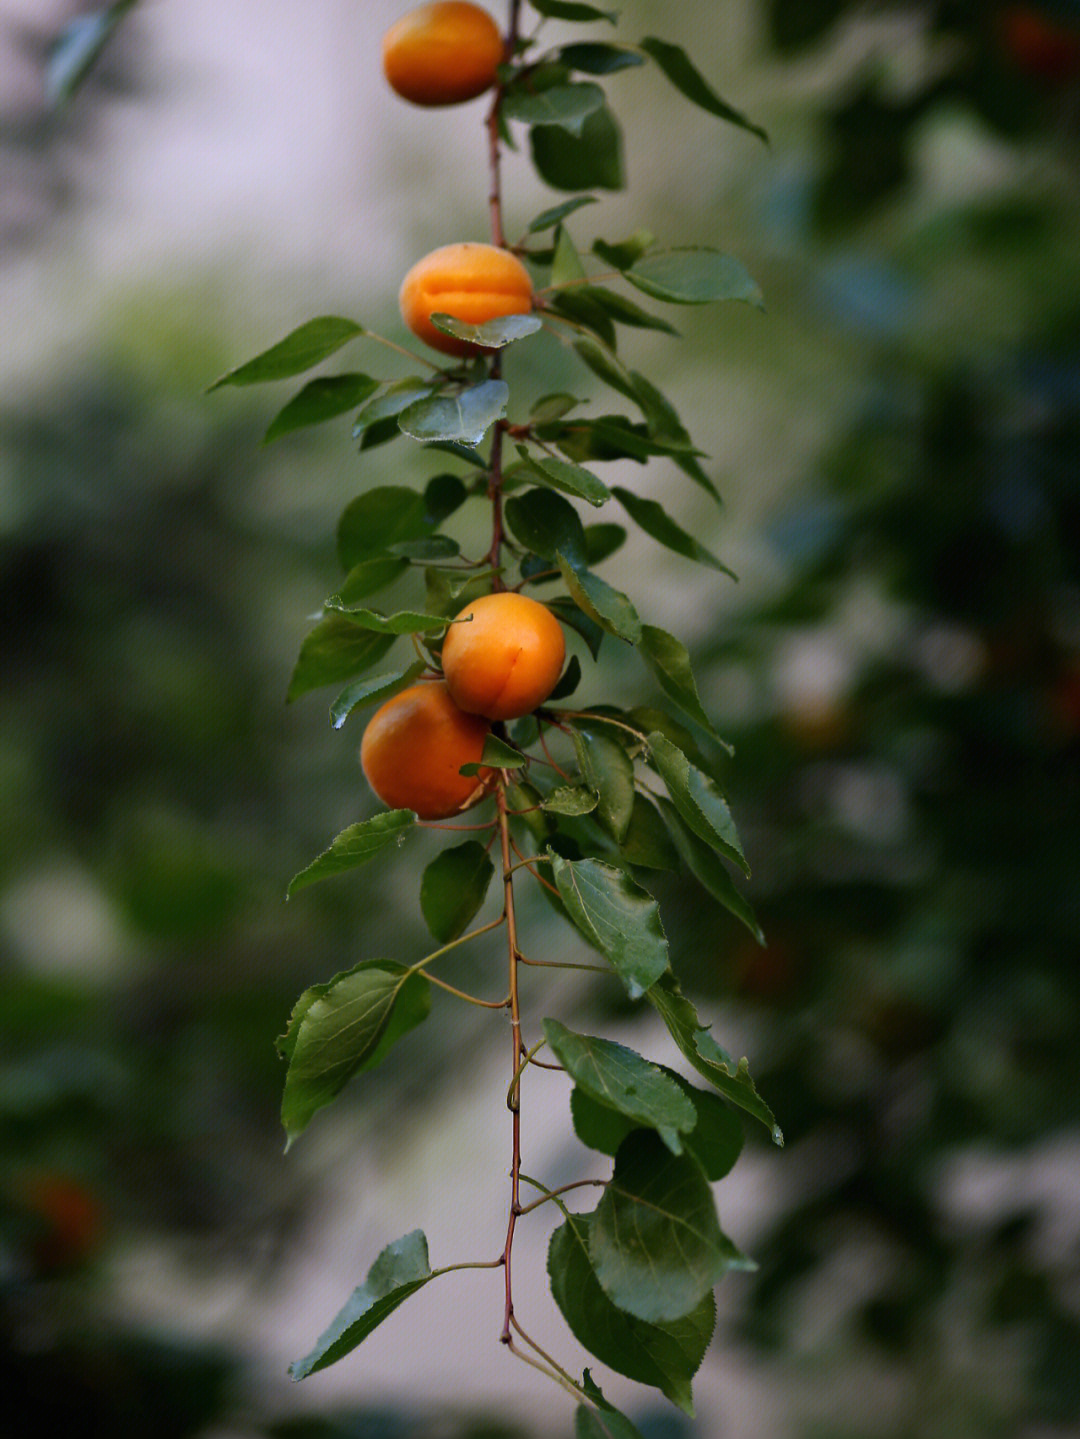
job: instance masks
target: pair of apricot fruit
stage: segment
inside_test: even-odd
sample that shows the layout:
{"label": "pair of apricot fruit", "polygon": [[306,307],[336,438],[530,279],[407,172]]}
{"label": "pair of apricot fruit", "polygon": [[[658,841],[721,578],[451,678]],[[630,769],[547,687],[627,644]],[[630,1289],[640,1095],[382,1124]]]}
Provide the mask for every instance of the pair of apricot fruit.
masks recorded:
{"label": "pair of apricot fruit", "polygon": [[443,680],[421,681],[388,700],[372,715],[361,744],[361,765],[372,790],[390,808],[413,809],[421,819],[442,819],[466,809],[483,799],[495,777],[489,768],[469,777],[460,773],[462,765],[479,764],[492,721],[519,717],[533,711],[553,691],[562,669],[566,645],[560,624],[543,604],[517,593],[501,592],[482,597],[463,608],[451,623],[442,646]]}
{"label": "pair of apricot fruit", "polygon": [[[389,84],[400,96],[420,106],[446,106],[470,100],[495,85],[505,43],[494,20],[482,7],[459,0],[445,0],[413,10],[394,24],[383,38],[383,69]],[[442,313],[475,326],[506,315],[529,313],[533,305],[533,284],[524,265],[507,250],[489,244],[464,242],[441,247],[427,255],[408,271],[400,289],[399,302],[405,323],[426,345],[457,357],[479,353],[483,348],[440,331],[430,322],[431,313]]]}

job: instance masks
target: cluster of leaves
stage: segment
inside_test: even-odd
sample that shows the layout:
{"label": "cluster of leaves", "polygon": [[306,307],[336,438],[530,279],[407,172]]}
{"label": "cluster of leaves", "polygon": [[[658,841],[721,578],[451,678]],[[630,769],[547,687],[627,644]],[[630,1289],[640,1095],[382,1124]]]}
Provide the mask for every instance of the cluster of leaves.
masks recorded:
{"label": "cluster of leaves", "polygon": [[[662,249],[646,231],[580,254],[565,222],[595,196],[578,192],[532,219],[515,250],[542,280],[535,311],[474,326],[436,314],[436,326],[487,351],[422,375],[384,378],[354,371],[312,378],[277,412],[266,439],[352,412],[359,455],[407,436],[446,461],[421,491],[403,486],[366,487],[345,507],[336,534],[342,577],[300,650],[288,697],[344,684],[330,710],[334,726],[438,669],[447,621],[470,599],[494,588],[535,588],[593,658],[613,642],[636,650],[678,716],[656,708],[559,708],[582,683],[582,662],[573,654],[548,703],[511,726],[494,725],[480,763],[499,772],[499,810],[505,886],[515,868],[540,885],[553,908],[610,966],[630,997],[653,1005],[687,1065],[712,1087],[708,1090],[610,1040],[574,1032],[552,1017],[511,1080],[514,1105],[524,1069],[544,1044],[571,1080],[573,1128],[584,1145],[615,1160],[596,1211],[573,1215],[539,1182],[526,1179],[565,1216],[549,1249],[552,1289],[572,1331],[597,1358],[692,1412],[690,1384],[711,1337],[715,1316],[712,1288],[726,1271],[750,1264],[720,1228],[710,1185],[728,1173],[742,1146],[738,1109],[760,1120],[778,1144],[783,1138],[747,1067],[721,1049],[674,976],[656,901],[641,880],[644,872],[686,870],[760,940],[760,928],[728,868],[749,871],[721,783],[728,752],[702,705],[684,643],[640,617],[635,603],[597,570],[627,539],[621,523],[585,523],[575,503],[598,509],[615,499],[631,522],[674,553],[718,571],[727,568],[654,500],[599,478],[594,463],[665,459],[717,501],[717,490],[675,408],[647,377],[627,367],[617,351],[617,325],[674,333],[672,325],[612,284],[676,306],[761,298],[740,262],[712,248]],[[449,950],[507,923],[507,913],[469,932],[496,874],[485,843],[471,839],[444,849],[423,871],[419,905],[439,948],[412,965],[370,958],[300,996],[278,1048],[288,1064],[282,1112],[289,1143],[354,1075],[371,1068],[431,1011],[430,965]],[[761,133],[715,94],[681,48],[650,37],[635,48],[597,42],[563,45],[533,60],[526,40],[502,74],[493,114],[505,139],[510,121],[526,124],[535,168],[550,185],[576,192],[622,185],[620,131],[593,78],[652,60],[687,98],[721,119]],[[303,1378],[349,1353],[404,1300],[447,1269],[431,1269],[424,1235],[417,1230],[389,1246],[293,1376]],[[566,342],[585,368],[635,411],[590,414],[577,394],[547,393],[525,415],[513,416],[500,353],[545,328]],[[359,338],[381,340],[355,320],[323,315],[221,378],[217,385],[247,385],[302,375]],[[399,847],[419,825],[415,812],[393,809],[351,826],[291,882],[289,894]],[[610,1408],[587,1375],[580,1385],[579,1434],[631,1435],[630,1422]],[[471,502],[480,502],[494,537],[480,559],[469,559],[442,525]],[[420,573],[423,603],[393,613],[372,607],[372,598]],[[616,20],[592,6],[535,0],[541,19]],[[371,673],[404,636],[413,644],[411,663]]]}

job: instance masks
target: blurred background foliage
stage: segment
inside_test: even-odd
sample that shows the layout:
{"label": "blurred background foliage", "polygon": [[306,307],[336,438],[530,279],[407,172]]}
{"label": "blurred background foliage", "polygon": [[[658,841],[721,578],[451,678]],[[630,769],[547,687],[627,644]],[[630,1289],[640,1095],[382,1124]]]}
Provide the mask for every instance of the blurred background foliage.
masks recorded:
{"label": "blurred background foliage", "polygon": [[[717,543],[743,579],[684,625],[707,704],[738,751],[730,782],[769,948],[759,951],[688,885],[658,891],[684,984],[743,1046],[787,1136],[750,1247],[761,1267],[729,1303],[716,1346],[741,1354],[779,1398],[770,1434],[810,1439],[1066,1436],[1080,1420],[1080,890],[1076,878],[1080,743],[1080,7],[1073,3],[750,0],[730,7],[741,49],[724,91],[770,127],[773,146],[711,181],[717,211],[703,220],[763,282],[772,318],[689,323],[684,383],[700,403],[745,372],[746,412],[713,421],[730,443]],[[277,1115],[281,1070],[271,1044],[300,988],[341,968],[344,956],[421,946],[412,874],[392,865],[280,901],[286,880],[346,824],[372,811],[349,740],[332,733],[313,702],[281,703],[305,617],[332,585],[343,437],[317,434],[261,450],[265,405],[202,394],[212,376],[249,351],[180,281],[126,296],[38,385],[0,399],[0,553],[5,681],[0,697],[0,1134],[0,1357],[13,1433],[369,1439],[565,1432],[450,1412],[364,1408],[299,1418],[259,1401],[254,1337],[147,1317],[129,1298],[132,1275],[180,1273],[270,1295],[286,1251],[317,1213],[322,1162],[282,1161]],[[0,195],[0,261],[31,249],[83,202],[66,175],[80,146],[107,166],[97,126],[117,94],[137,94],[152,7],[62,118],[26,102],[4,112],[0,144],[19,181]],[[368,1129],[428,1092],[406,1045],[348,1110]],[[425,1027],[423,1063],[447,1075],[475,1040],[449,1022]],[[663,164],[631,181],[632,215],[648,224],[651,194],[673,202],[672,178]],[[10,67],[44,61],[46,27],[9,23]],[[652,573],[675,617],[698,578],[672,563]],[[678,1435],[682,1421],[644,1414],[643,1434]],[[776,413],[790,419],[789,450],[763,436]],[[704,69],[725,50],[717,34],[696,45]],[[701,235],[701,205],[685,193],[675,203]],[[414,456],[395,455],[393,473],[424,474]],[[696,1432],[727,1433],[720,1410]]]}

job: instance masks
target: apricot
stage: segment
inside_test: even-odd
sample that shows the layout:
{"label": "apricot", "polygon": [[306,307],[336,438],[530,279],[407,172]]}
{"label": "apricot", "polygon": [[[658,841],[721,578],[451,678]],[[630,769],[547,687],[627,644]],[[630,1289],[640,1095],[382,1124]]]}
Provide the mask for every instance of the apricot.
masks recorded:
{"label": "apricot", "polygon": [[411,686],[391,698],[375,711],[365,730],[360,749],[361,766],[371,788],[388,807],[414,810],[421,819],[442,819],[468,808],[483,799],[494,773],[487,769],[472,777],[459,774],[460,766],[479,761],[490,726],[486,721],[457,707],[443,681],[427,681]]}
{"label": "apricot", "polygon": [[428,107],[451,105],[471,100],[493,86],[497,70],[504,57],[504,42],[494,19],[480,6],[455,0],[445,0],[441,3],[426,4],[406,14],[385,33],[382,49],[383,70],[389,84],[398,95],[414,104]]}
{"label": "apricot", "polygon": [[405,276],[398,295],[401,312],[407,326],[429,346],[456,356],[479,353],[483,348],[458,339],[437,329],[430,321],[431,313],[444,313],[473,325],[506,315],[530,313],[533,302],[532,280],[524,265],[509,251],[486,243],[462,242],[437,248],[415,264]]}
{"label": "apricot", "polygon": [[461,610],[449,627],[442,648],[442,663],[448,691],[460,709],[493,720],[510,719],[530,713],[547,698],[560,676],[565,656],[565,639],[560,623],[544,605],[519,593],[499,592],[477,599]]}

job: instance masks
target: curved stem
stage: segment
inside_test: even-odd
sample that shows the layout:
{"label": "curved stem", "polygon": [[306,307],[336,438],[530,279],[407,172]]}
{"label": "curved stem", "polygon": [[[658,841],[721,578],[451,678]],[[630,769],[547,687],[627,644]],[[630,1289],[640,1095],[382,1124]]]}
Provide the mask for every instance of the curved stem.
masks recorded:
{"label": "curved stem", "polygon": [[520,1208],[520,1215],[526,1214],[561,1195],[573,1190],[584,1187],[606,1187],[609,1181],[598,1179],[590,1179],[571,1182],[561,1186],[554,1190],[548,1190],[538,1199]]}
{"label": "curved stem", "polygon": [[496,919],[451,941],[432,952],[409,967],[409,975],[425,968],[436,959],[471,940],[480,936],[503,924],[506,915],[501,915]]}
{"label": "curved stem", "polygon": [[509,999],[497,1001],[488,1001],[480,999],[454,986],[432,974],[427,975],[428,981],[466,1002],[478,1007],[494,1009],[504,1009],[509,1007]]}

